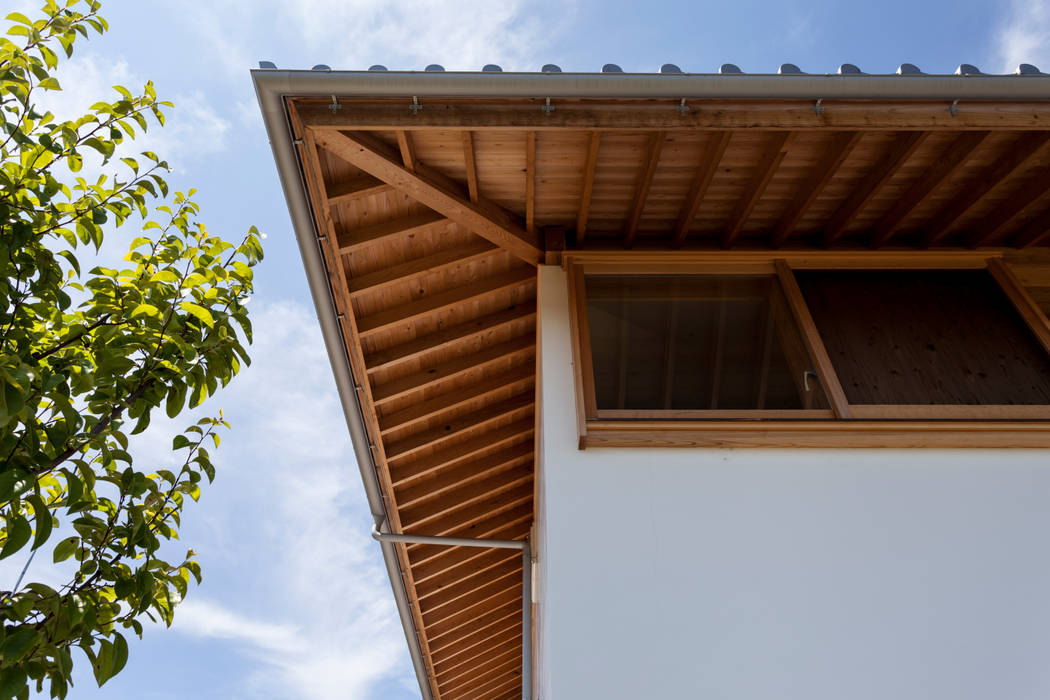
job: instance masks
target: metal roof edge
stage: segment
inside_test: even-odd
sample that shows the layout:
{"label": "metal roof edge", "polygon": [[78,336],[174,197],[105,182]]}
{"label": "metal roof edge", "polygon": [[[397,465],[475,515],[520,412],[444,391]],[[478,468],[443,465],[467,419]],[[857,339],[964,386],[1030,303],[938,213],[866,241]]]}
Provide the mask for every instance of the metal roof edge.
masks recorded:
{"label": "metal roof edge", "polygon": [[[330,363],[332,368],[370,510],[376,525],[388,518],[366,429],[346,346],[320,246],[310,205],[307,199],[305,181],[293,140],[292,130],[283,103],[283,93],[279,82],[255,80],[256,93],[287,204]],[[394,543],[382,542],[382,553],[423,700],[432,700],[430,684],[406,588]]]}
{"label": "metal roof edge", "polygon": [[535,73],[485,72],[359,71],[284,70],[267,68],[251,70],[257,90],[289,97],[327,96],[362,97],[425,97],[575,98],[768,99],[837,99],[1037,101],[1050,100],[1050,75],[1005,75],[741,74]]}

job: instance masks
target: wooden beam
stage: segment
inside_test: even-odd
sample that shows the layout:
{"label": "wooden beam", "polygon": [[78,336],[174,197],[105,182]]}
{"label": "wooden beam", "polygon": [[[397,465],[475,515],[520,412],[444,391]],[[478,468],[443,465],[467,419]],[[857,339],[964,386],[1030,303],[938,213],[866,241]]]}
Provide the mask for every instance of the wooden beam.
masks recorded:
{"label": "wooden beam", "polygon": [[533,355],[535,351],[535,337],[531,334],[516,337],[504,342],[490,345],[471,353],[457,357],[437,365],[423,365],[418,372],[373,387],[373,396],[376,404],[381,405],[395,399],[423,390],[472,371],[517,358],[523,358]]}
{"label": "wooden beam", "polygon": [[518,393],[524,387],[535,384],[535,367],[526,365],[516,367],[508,371],[426,399],[414,402],[410,405],[396,412],[379,417],[380,430],[386,439],[392,433],[403,434],[405,430],[425,425],[432,418],[476,404],[482,399],[491,401],[493,396],[512,394]]}
{"label": "wooden beam", "polygon": [[[457,568],[473,566],[485,553],[485,548],[423,546],[411,551],[413,577],[420,582],[430,582],[439,581],[444,577],[451,577]],[[523,539],[528,535],[533,515],[531,506],[527,505],[518,508],[510,514],[506,514],[499,525],[486,527],[484,523],[478,525],[474,537],[491,537],[495,539]],[[444,643],[434,647],[435,651],[447,649],[448,644]],[[479,619],[476,629],[481,629],[483,624]]]}
{"label": "wooden beam", "polygon": [[972,247],[984,246],[996,241],[1013,226],[1017,220],[1026,216],[1032,210],[1042,205],[1050,193],[1050,168],[1041,168],[1024,184],[1008,196],[980,221],[969,226]]}
{"label": "wooden beam", "polygon": [[778,222],[773,232],[771,241],[773,248],[782,246],[842,164],[859,142],[863,134],[859,131],[847,131],[834,134],[825,149],[824,154],[805,181],[801,185],[792,202]]}
{"label": "wooden beam", "polygon": [[1036,132],[1020,136],[996,162],[982,172],[975,175],[969,184],[964,187],[925,224],[926,233],[923,240],[923,246],[929,247],[942,238],[955,223],[969,212],[989,193],[1006,179],[1030,163],[1039,155],[1050,140],[1050,132]]}
{"label": "wooden beam", "polygon": [[976,131],[963,133],[955,139],[919,177],[879,220],[872,229],[870,244],[873,247],[881,247],[887,243],[905,218],[939,185],[951,176],[991,135],[991,131]]}
{"label": "wooden beam", "polygon": [[477,204],[480,198],[476,160],[473,142],[474,138],[473,132],[465,130],[462,134],[462,139],[469,197],[472,203]]}
{"label": "wooden beam", "polygon": [[401,130],[397,132],[397,139],[400,152],[404,167],[409,171],[416,171],[416,160],[412,141],[412,137],[407,131]]}
{"label": "wooden beam", "polygon": [[630,248],[633,244],[640,221],[656,170],[665,138],[664,132],[653,132],[649,136],[647,143],[645,161],[637,182],[634,199],[629,213],[624,231],[624,246]]}
{"label": "wooden beam", "polygon": [[472,243],[461,247],[442,250],[434,254],[411,260],[401,264],[379,269],[371,273],[350,278],[347,283],[351,297],[373,292],[428,274],[488,257],[501,251],[486,240],[479,239]]}
{"label": "wooden beam", "polygon": [[851,192],[830,218],[824,228],[824,245],[829,247],[833,245],[877,193],[881,187],[888,182],[911,156],[929,137],[930,131],[902,132],[891,144],[883,156],[875,166]]}
{"label": "wooden beam", "polygon": [[329,206],[334,206],[368,196],[389,192],[393,190],[391,186],[369,175],[365,175],[344,180],[334,183],[326,183],[327,198]]}
{"label": "wooden beam", "polygon": [[[515,556],[514,550],[504,550],[492,548],[485,556],[480,557],[469,566],[462,566],[456,567],[439,578],[430,580],[417,585],[418,598],[422,601],[431,596],[440,595],[445,587],[476,578],[480,574],[493,569],[508,561],[520,561],[520,552]],[[447,652],[440,655],[441,659],[448,659],[452,654]],[[434,657],[436,662],[438,657]]]}
{"label": "wooden beam", "polygon": [[988,264],[988,269],[1024,320],[1038,341],[1043,347],[1046,352],[1050,353],[1050,322],[1045,314],[1006,264],[1001,259],[991,259]]}
{"label": "wooden beam", "polygon": [[534,428],[532,418],[526,418],[503,427],[478,434],[465,441],[443,451],[436,452],[424,458],[409,460],[391,467],[391,478],[395,488],[401,488],[461,463],[465,460],[482,455],[505,446],[516,444],[531,438]]}
{"label": "wooden beam", "polygon": [[478,480],[520,464],[531,464],[534,456],[531,443],[517,443],[509,447],[473,460],[462,462],[453,468],[441,471],[431,478],[413,484],[396,492],[398,505],[403,510],[424,502],[441,498],[446,494]]}
{"label": "wooden beam", "polygon": [[748,187],[733,213],[722,235],[722,246],[726,248],[731,247],[740,233],[783,159],[790,144],[793,132],[786,131],[775,133],[771,136],[755,169],[755,173]]}
{"label": "wooden beam", "polygon": [[392,463],[418,453],[421,449],[439,446],[447,441],[464,436],[479,435],[494,423],[513,420],[533,411],[533,392],[529,391],[449,421],[446,425],[422,431],[400,440],[390,442],[387,446],[388,461]]}
{"label": "wooden beam", "polygon": [[585,162],[580,202],[578,209],[576,232],[576,240],[578,246],[585,238],[596,169],[601,136],[600,132],[592,131],[589,136],[587,154]]}
{"label": "wooden beam", "polygon": [[368,354],[366,358],[369,373],[413,360],[423,361],[427,355],[437,352],[452,350],[477,340],[482,336],[500,331],[510,326],[527,323],[533,327],[535,323],[536,307],[534,302],[529,302],[480,317],[471,319],[418,337],[410,341]]}
{"label": "wooden beam", "polygon": [[417,172],[409,171],[363,139],[342,132],[324,131],[317,134],[317,143],[339,157],[384,181],[459,224],[509,251],[516,256],[534,265],[543,259],[542,245],[537,236],[524,230],[513,215],[494,204],[480,198],[476,204],[454,191],[441,185],[417,166]]}
{"label": "wooden beam", "polygon": [[737,421],[593,421],[583,441],[585,447],[704,447],[849,449],[864,448],[888,449],[975,448],[1050,448],[1050,421],[969,421],[965,420],[907,421],[816,420],[812,421]]}
{"label": "wooden beam", "polygon": [[536,236],[535,213],[536,162],[536,131],[529,131],[526,135],[526,157],[525,180],[526,220],[526,230],[531,235]]}
{"label": "wooden beam", "polygon": [[[507,619],[515,613],[520,621],[522,612],[521,603],[521,595],[516,599],[511,596],[501,601],[490,609],[478,615],[471,630],[462,632],[458,634],[449,634],[452,630],[443,629],[439,631],[428,631],[427,637],[433,642],[435,651],[443,650],[457,643],[461,638],[466,637],[476,630],[483,630],[490,627],[495,628],[499,625],[510,627],[516,620]],[[445,546],[444,550],[450,553],[456,553]]]}
{"label": "wooden beam", "polygon": [[710,130],[810,130],[951,131],[986,130],[1013,131],[1050,130],[1050,102],[968,102],[953,115],[947,110],[950,100],[909,101],[823,100],[821,113],[813,110],[813,100],[689,99],[694,108],[683,114],[675,110],[679,98],[657,99],[586,101],[560,100],[557,109],[547,114],[539,109],[542,99],[508,99],[481,104],[465,99],[428,99],[427,108],[413,115],[401,101],[340,98],[341,109],[334,114],[323,100],[298,99],[294,102],[306,127],[328,130],[365,130],[388,131],[428,129],[457,130],[616,130],[677,131]]}
{"label": "wooden beam", "polygon": [[701,203],[714,176],[731,139],[731,132],[727,131],[713,132],[697,167],[691,184],[674,229],[673,247],[680,247],[684,242],[695,219]]}
{"label": "wooden beam", "polygon": [[509,468],[492,474],[447,493],[441,498],[419,504],[410,508],[401,508],[402,526],[411,531],[452,515],[458,511],[524,485],[532,485],[532,463],[524,464],[520,463]]}
{"label": "wooden beam", "polygon": [[416,214],[355,229],[337,229],[336,234],[339,253],[352,253],[359,249],[382,241],[387,238],[404,236],[447,223],[448,219],[435,212],[428,212],[421,214]]}
{"label": "wooden beam", "polygon": [[566,234],[564,226],[544,226],[543,232],[545,255],[545,264],[550,265],[561,265],[561,257],[566,247]]}
{"label": "wooden beam", "polygon": [[513,636],[521,637],[520,609],[517,621],[497,620],[484,626],[478,627],[454,642],[445,645],[440,651],[434,653],[435,663],[435,671],[440,675],[441,669],[453,667],[485,650],[490,645],[496,644]]}
{"label": "wooden beam", "polygon": [[850,418],[849,404],[816,326],[806,305],[801,291],[790,267],[784,260],[778,259],[775,263],[776,270],[784,295],[814,366],[824,392],[837,418],[841,419]]}
{"label": "wooden beam", "polygon": [[409,322],[417,318],[479,298],[535,283],[535,271],[530,268],[522,266],[492,277],[484,278],[468,284],[421,296],[401,305],[358,318],[358,333],[362,338],[370,336],[390,326]]}
{"label": "wooden beam", "polygon": [[1049,209],[1036,216],[1027,223],[1016,233],[1011,241],[1012,246],[1018,248],[1026,248],[1032,246],[1045,240],[1050,233],[1050,209]]}

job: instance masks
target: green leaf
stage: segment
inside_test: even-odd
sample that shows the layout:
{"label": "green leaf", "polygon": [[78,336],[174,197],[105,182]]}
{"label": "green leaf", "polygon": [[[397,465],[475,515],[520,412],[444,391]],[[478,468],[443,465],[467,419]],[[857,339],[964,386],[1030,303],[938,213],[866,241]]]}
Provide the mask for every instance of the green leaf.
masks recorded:
{"label": "green leaf", "polygon": [[145,303],[141,303],[134,308],[129,317],[133,318],[142,315],[147,315],[151,317],[158,316],[160,312],[159,308],[151,304]]}
{"label": "green leaf", "polygon": [[8,502],[28,491],[32,486],[33,482],[30,477],[25,471],[15,468],[0,473],[0,502]]}
{"label": "green leaf", "polygon": [[7,527],[7,538],[0,552],[0,559],[4,559],[18,551],[28,542],[32,534],[32,529],[29,522],[20,514],[16,513],[5,516]]}
{"label": "green leaf", "polygon": [[8,666],[0,670],[0,700],[8,700],[14,697],[26,687],[28,678],[26,670],[21,666],[16,665],[14,666]]}
{"label": "green leaf", "polygon": [[41,497],[35,494],[30,496],[25,500],[32,506],[34,511],[34,526],[35,534],[33,542],[32,549],[37,549],[45,543],[51,534],[53,527],[53,521],[50,509],[46,505]]}
{"label": "green leaf", "polygon": [[39,639],[41,633],[33,627],[27,625],[20,627],[13,633],[7,635],[0,647],[0,654],[3,658],[4,666],[8,666],[19,661],[29,652]]}
{"label": "green leaf", "polygon": [[38,87],[47,90],[54,90],[56,91],[61,90],[58,80],[53,77],[49,77],[42,80],[38,83]]}
{"label": "green leaf", "polygon": [[180,307],[194,316],[210,328],[214,328],[214,320],[210,312],[205,308],[191,302],[181,302]]}
{"label": "green leaf", "polygon": [[120,633],[114,632],[113,653],[112,666],[111,675],[115,675],[121,671],[126,664],[128,656],[128,648],[126,640]]}
{"label": "green leaf", "polygon": [[53,555],[53,561],[56,563],[66,560],[74,554],[79,544],[79,538],[74,536],[62,540],[55,548]]}

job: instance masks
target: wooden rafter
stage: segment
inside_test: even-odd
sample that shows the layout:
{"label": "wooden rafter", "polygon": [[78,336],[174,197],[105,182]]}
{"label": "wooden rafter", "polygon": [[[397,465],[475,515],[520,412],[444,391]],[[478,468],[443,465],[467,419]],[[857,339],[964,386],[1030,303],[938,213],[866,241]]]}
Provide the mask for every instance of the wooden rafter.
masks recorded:
{"label": "wooden rafter", "polygon": [[701,203],[714,176],[731,139],[731,132],[726,131],[712,133],[710,142],[705,150],[697,167],[687,195],[676,223],[674,232],[673,247],[679,247],[684,244]]}
{"label": "wooden rafter", "polygon": [[467,178],[469,196],[472,203],[477,204],[480,197],[477,169],[474,146],[474,136],[472,131],[463,131],[462,138],[465,166]]}
{"label": "wooden rafter", "polygon": [[427,212],[420,214],[415,214],[354,229],[346,229],[336,228],[336,241],[340,252],[345,253],[353,252],[363,247],[376,244],[395,237],[402,237],[426,229],[447,223],[448,219],[434,212]]}
{"label": "wooden rafter", "polygon": [[1021,228],[1014,236],[1011,243],[1014,247],[1021,248],[1026,248],[1044,241],[1050,233],[1050,209],[1048,209],[1037,215]]}
{"label": "wooden rafter", "polygon": [[326,186],[328,205],[333,206],[364,197],[391,191],[393,187],[371,176],[366,175],[339,181]]}
{"label": "wooden rafter", "polygon": [[648,137],[644,165],[637,182],[635,193],[624,231],[624,243],[626,247],[632,246],[658,164],[665,137],[664,132],[653,132]]}
{"label": "wooden rafter", "polygon": [[851,193],[832,215],[824,228],[824,245],[829,247],[835,243],[876,194],[898,171],[904,164],[927,139],[931,132],[903,132],[892,142],[881,159],[859,184],[853,188]]}
{"label": "wooden rafter", "polygon": [[883,246],[891,238],[905,218],[939,185],[955,172],[956,168],[963,164],[992,134],[988,131],[975,131],[963,133],[951,142],[927,170],[923,173],[879,220],[872,229],[870,242],[873,247]]}
{"label": "wooden rafter", "polygon": [[793,132],[785,131],[772,134],[755,169],[755,173],[745,193],[738,203],[722,235],[722,247],[729,248],[739,235],[758,201],[761,197],[787,152]]}
{"label": "wooden rafter", "polygon": [[492,130],[509,131],[534,130],[576,130],[671,131],[745,129],[791,130],[944,131],[991,130],[1050,130],[1050,102],[986,103],[972,102],[951,114],[942,100],[908,101],[823,100],[821,113],[814,110],[812,100],[773,100],[693,99],[690,103],[697,107],[683,114],[673,109],[679,99],[655,100],[561,101],[555,111],[541,112],[533,100],[504,100],[480,104],[462,100],[428,100],[426,108],[414,114],[404,108],[405,103],[364,99],[339,101],[343,108],[333,114],[324,100],[296,102],[305,126],[333,130]]}
{"label": "wooden rafter", "polygon": [[392,325],[405,323],[413,319],[426,315],[504,290],[521,287],[534,282],[535,273],[527,267],[519,267],[502,274],[482,279],[463,286],[459,286],[436,293],[429,294],[401,305],[362,317],[358,320],[358,330],[363,338]]}
{"label": "wooden rafter", "polygon": [[601,136],[600,132],[592,131],[589,136],[586,159],[583,171],[583,181],[577,218],[576,235],[577,244],[582,243],[585,238],[597,164]]}
{"label": "wooden rafter", "polygon": [[398,146],[404,166],[408,171],[415,171],[416,167],[416,157],[411,134],[403,129],[397,132]]}
{"label": "wooden rafter", "polygon": [[833,134],[831,142],[807,179],[803,182],[786,212],[782,215],[773,232],[771,240],[773,248],[782,246],[817,198],[862,137],[862,132],[856,131]]}
{"label": "wooden rafter", "polygon": [[369,372],[392,368],[402,363],[422,359],[435,352],[453,350],[463,345],[474,342],[486,334],[499,332],[503,329],[517,325],[535,323],[536,307],[534,301],[506,309],[475,319],[459,323],[419,337],[412,341],[367,355]]}
{"label": "wooden rafter", "polygon": [[1018,225],[1019,220],[1024,219],[1050,199],[1050,179],[1050,168],[1041,168],[1026,182],[1013,192],[978,222],[969,226],[971,245],[975,247],[987,245]]}
{"label": "wooden rafter", "polygon": [[1036,132],[1020,136],[996,162],[977,175],[930,220],[923,225],[926,231],[922,244],[928,247],[944,236],[952,226],[970,211],[988,194],[1006,179],[1031,162],[1039,155],[1050,140],[1050,132]]}
{"label": "wooden rafter", "polygon": [[404,283],[423,275],[491,256],[500,250],[486,240],[478,240],[467,245],[446,249],[430,255],[408,261],[404,263],[380,269],[370,273],[351,278],[348,282],[349,292],[352,297],[374,292],[391,286]]}
{"label": "wooden rafter", "polygon": [[478,203],[474,203],[460,194],[438,184],[428,171],[421,168],[418,163],[414,173],[374,147],[367,139],[341,132],[324,131],[317,134],[317,142],[330,152],[404,192],[427,206],[511,252],[518,257],[534,265],[543,259],[541,245],[536,235],[524,230],[513,215],[499,207],[480,198]]}

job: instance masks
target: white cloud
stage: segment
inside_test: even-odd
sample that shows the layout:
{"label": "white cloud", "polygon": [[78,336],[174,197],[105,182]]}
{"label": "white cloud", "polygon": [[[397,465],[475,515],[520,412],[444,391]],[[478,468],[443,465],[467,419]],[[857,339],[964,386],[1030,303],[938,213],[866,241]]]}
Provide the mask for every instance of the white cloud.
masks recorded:
{"label": "white cloud", "polygon": [[[299,64],[289,67],[308,68],[314,63],[327,63],[335,69],[362,69],[379,62],[393,69],[421,69],[429,63],[439,63],[451,70],[479,70],[484,63],[500,63],[505,70],[537,70],[542,62],[552,60],[542,53],[554,44],[574,12],[575,2],[552,2],[528,3],[523,0],[477,3],[460,0],[416,0],[412,3],[383,0],[301,0],[291,3],[274,0],[217,0],[194,14],[192,20],[222,64],[240,82],[244,70],[260,59],[275,59],[292,52],[296,61],[306,47],[310,64]],[[259,55],[258,36],[268,36],[268,50],[280,55]]]}
{"label": "white cloud", "polygon": [[281,302],[252,308],[256,342],[251,351],[253,366],[216,400],[233,422],[233,430],[215,457],[220,466],[216,487],[238,489],[236,502],[227,501],[221,491],[215,504],[206,489],[202,506],[186,518],[195,518],[205,509],[219,519],[216,542],[199,542],[197,534],[185,541],[201,551],[206,577],[211,561],[250,572],[252,588],[266,581],[266,607],[230,589],[193,591],[176,614],[175,629],[189,636],[227,640],[257,662],[246,683],[265,690],[265,696],[326,700],[367,698],[375,684],[403,673],[407,654],[385,570],[378,561],[378,548],[369,536],[367,508],[323,344],[312,312],[299,304]]}
{"label": "white cloud", "polygon": [[[137,138],[123,142],[118,154],[135,156],[142,151],[153,151],[168,162],[173,169],[180,170],[204,157],[225,149],[230,125],[215,109],[208,99],[198,91],[169,98],[160,90],[159,99],[173,101],[175,108],[166,110],[166,125],[162,128],[149,116],[150,128],[144,133],[136,126]],[[52,111],[58,120],[73,119],[85,114],[93,103],[104,100],[114,100],[120,96],[113,89],[114,85],[123,85],[136,94],[147,80],[133,71],[125,60],[105,58],[97,55],[76,55],[71,59],[61,62],[55,74],[62,87],[62,91],[36,91],[36,108]],[[126,179],[128,173],[115,160],[103,168],[90,149],[84,149],[86,158],[83,172],[77,173],[92,182],[102,172],[112,176],[116,172]]]}
{"label": "white cloud", "polygon": [[1045,72],[1050,72],[1050,0],[1013,0],[1005,14],[1005,18],[994,38],[995,57],[1001,72],[1010,73],[1015,71],[1020,63],[1032,63]]}

